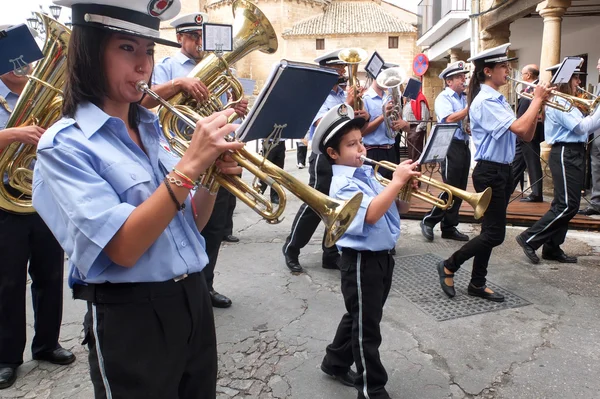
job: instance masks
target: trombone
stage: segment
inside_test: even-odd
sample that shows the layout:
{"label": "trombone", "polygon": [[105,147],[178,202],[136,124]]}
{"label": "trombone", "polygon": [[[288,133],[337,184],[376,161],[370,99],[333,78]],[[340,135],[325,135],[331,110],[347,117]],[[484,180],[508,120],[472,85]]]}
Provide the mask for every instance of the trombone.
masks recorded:
{"label": "trombone", "polygon": [[[216,193],[219,186],[222,186],[251,208],[271,224],[275,224],[281,221],[280,217],[285,209],[286,197],[282,187],[286,188],[314,210],[324,222],[326,232],[325,245],[331,247],[346,231],[359,210],[362,199],[362,193],[357,193],[347,201],[336,200],[301,182],[266,159],[244,149],[229,153],[232,159],[259,179],[267,183],[278,194],[280,202],[276,207],[262,195],[257,186],[246,183],[238,176],[220,174],[214,164],[201,176],[200,184],[212,193]],[[150,89],[147,83],[139,80],[136,84],[136,89],[150,96],[171,112],[191,129],[195,129],[196,123],[201,117],[188,109],[179,110]],[[190,143],[178,137],[172,137],[170,143],[187,148]],[[226,140],[236,140],[230,136],[226,136]]]}
{"label": "trombone", "polygon": [[[414,179],[430,185],[439,189],[447,194],[448,198],[444,200],[429,193],[417,189],[413,189],[410,183],[407,183],[399,194],[399,199],[406,202],[410,202],[411,198],[414,197],[441,209],[446,210],[450,208],[453,204],[453,198],[456,197],[461,199],[466,202],[474,208],[474,218],[479,219],[483,216],[488,206],[491,199],[492,192],[490,186],[480,193],[471,193],[466,191],[436,180],[426,176],[421,176]],[[375,165],[374,171],[375,177],[382,185],[387,186],[391,181],[383,177],[377,173],[380,167],[393,171],[396,170],[397,165],[388,161],[376,161],[361,155],[360,159],[365,162]]]}

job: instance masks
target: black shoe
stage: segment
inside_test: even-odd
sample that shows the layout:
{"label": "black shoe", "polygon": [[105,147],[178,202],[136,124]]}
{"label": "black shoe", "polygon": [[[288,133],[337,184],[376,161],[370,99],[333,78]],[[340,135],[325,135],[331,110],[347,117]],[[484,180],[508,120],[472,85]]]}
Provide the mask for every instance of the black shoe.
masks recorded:
{"label": "black shoe", "polygon": [[61,347],[53,351],[34,354],[33,357],[34,360],[40,360],[47,361],[54,364],[63,365],[67,365],[73,363],[76,359],[74,354],[68,350]]}
{"label": "black shoe", "polygon": [[5,389],[10,387],[15,383],[17,375],[16,370],[16,368],[8,367],[2,367],[4,368],[0,368],[0,389]]}
{"label": "black shoe", "polygon": [[469,283],[468,290],[468,295],[473,296],[480,297],[484,299],[496,302],[504,302],[504,296],[498,292],[488,293],[486,290],[485,292],[486,286],[480,287],[476,287]]}
{"label": "black shoe", "polygon": [[527,244],[523,237],[519,234],[516,238],[517,243],[522,247],[524,253],[533,264],[538,264],[539,262],[539,258],[536,253],[534,248]]}
{"label": "black shoe", "polygon": [[557,262],[564,263],[577,263],[577,257],[571,256],[566,255],[563,251],[554,254],[546,253],[545,254],[542,250],[542,258],[546,260],[559,261]]}
{"label": "black shoe", "polygon": [[356,372],[349,370],[346,372],[339,374],[334,373],[333,371],[323,364],[321,364],[321,370],[326,374],[341,382],[344,385],[352,387],[354,386],[354,383],[357,376]]}
{"label": "black shoe", "polygon": [[442,235],[441,233],[442,238],[446,239],[450,239],[458,241],[469,241],[469,237],[467,235],[460,232],[455,228],[447,230],[442,230]]}
{"label": "black shoe", "polygon": [[328,269],[339,270],[339,266],[338,265],[339,261],[339,257],[332,259],[323,259],[322,262],[322,266],[324,269]]}
{"label": "black shoe", "polygon": [[241,240],[237,237],[233,235],[228,235],[224,237],[223,236],[223,241],[231,243],[236,243],[240,241]]}
{"label": "black shoe", "polygon": [[422,234],[429,242],[433,241],[434,239],[433,227],[428,225],[427,225],[421,221],[420,225]]}
{"label": "black shoe", "polygon": [[297,257],[294,257],[288,254],[285,250],[285,244],[283,248],[282,246],[282,251],[285,258],[285,262],[287,267],[289,268],[291,272],[296,273],[302,273],[303,269],[300,264]]}
{"label": "black shoe", "polygon": [[600,211],[597,210],[592,207],[589,206],[584,209],[578,211],[578,214],[581,215],[589,216],[596,215],[600,215]]}
{"label": "black shoe", "polygon": [[538,203],[543,202],[543,197],[539,196],[536,196],[530,195],[526,197],[520,199],[520,202],[527,202]]}
{"label": "black shoe", "polygon": [[231,306],[232,305],[232,301],[227,297],[213,290],[212,289],[209,293],[211,298],[212,306],[218,308],[227,308]]}
{"label": "black shoe", "polygon": [[444,292],[448,296],[451,298],[455,296],[455,290],[454,286],[450,286],[446,284],[445,279],[446,278],[453,278],[455,274],[451,273],[452,274],[446,274],[444,270],[445,265],[445,261],[440,261],[437,266],[438,273],[440,280],[441,287]]}

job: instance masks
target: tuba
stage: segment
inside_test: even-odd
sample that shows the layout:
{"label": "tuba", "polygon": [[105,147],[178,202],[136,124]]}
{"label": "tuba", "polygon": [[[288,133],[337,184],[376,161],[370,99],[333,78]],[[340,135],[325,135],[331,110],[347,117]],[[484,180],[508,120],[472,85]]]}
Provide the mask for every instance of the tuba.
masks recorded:
{"label": "tuba", "polygon": [[349,79],[348,84],[349,90],[353,90],[354,96],[354,102],[352,106],[354,110],[360,110],[364,108],[364,104],[359,91],[360,89],[360,83],[358,79],[358,65],[367,58],[367,52],[360,48],[347,48],[339,52],[338,58],[349,65],[348,74]]}
{"label": "tuba", "polygon": [[[43,50],[44,58],[38,62],[31,75],[27,75],[29,80],[18,100],[5,128],[24,126],[34,124],[43,128],[47,128],[60,118],[62,105],[61,90],[66,82],[67,58],[67,52],[70,30],[64,25],[44,14],[36,14],[42,20],[47,34]],[[14,142],[1,151],[0,158],[0,176],[8,175],[10,186],[23,194],[15,196],[8,192],[4,185],[0,183],[0,208],[9,212],[24,214],[34,213],[31,196],[32,192],[32,172],[29,168],[36,155],[36,146]]]}
{"label": "tuba", "polygon": [[[406,202],[410,202],[411,198],[414,197],[441,209],[446,210],[450,208],[453,204],[453,197],[457,197],[466,202],[474,208],[474,218],[477,219],[481,218],[485,212],[491,200],[492,192],[490,186],[480,193],[471,193],[447,184],[425,176],[415,178],[419,181],[433,186],[440,189],[448,195],[447,201],[428,193],[412,188],[410,181],[405,185],[399,195],[399,199]],[[364,156],[360,156],[362,161],[375,165],[374,171],[376,178],[382,185],[387,186],[391,180],[384,178],[377,174],[379,166],[395,172],[397,164],[386,161],[375,161]]]}
{"label": "tuba", "polygon": [[[401,84],[406,80],[406,73],[401,67],[394,67],[382,71],[377,77],[376,81],[378,86],[389,91],[387,92],[389,93],[382,106],[382,111],[386,127],[387,128],[386,133],[390,139],[394,139],[401,131],[395,131],[392,126],[394,122],[402,118],[401,93]],[[389,115],[386,115],[386,110],[387,106],[390,102],[394,105]]]}
{"label": "tuba", "polygon": [[[177,108],[189,117],[207,117],[213,113],[235,105],[243,98],[243,89],[241,83],[230,73],[229,65],[233,64],[254,50],[259,50],[264,53],[271,54],[277,50],[278,46],[276,33],[268,19],[257,6],[246,0],[234,0],[232,6],[234,16],[233,27],[233,50],[220,56],[211,53],[204,57],[194,68],[188,76],[198,78],[206,85],[210,95],[209,99],[200,104],[182,92],[170,98],[169,103]],[[178,118],[166,109],[162,107],[159,111],[159,121],[165,136],[170,141],[174,135],[180,140],[186,141],[186,126],[178,123]],[[232,100],[226,104],[222,104],[219,96],[230,90],[232,91]],[[180,156],[187,149],[177,145],[177,149]],[[229,123],[238,118],[234,113],[230,118]]]}

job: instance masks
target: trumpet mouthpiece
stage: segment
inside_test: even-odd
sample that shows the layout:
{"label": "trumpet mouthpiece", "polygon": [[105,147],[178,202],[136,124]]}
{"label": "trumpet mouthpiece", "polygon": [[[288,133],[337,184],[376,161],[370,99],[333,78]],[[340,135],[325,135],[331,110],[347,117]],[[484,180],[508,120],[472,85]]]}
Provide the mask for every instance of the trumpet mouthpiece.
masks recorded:
{"label": "trumpet mouthpiece", "polygon": [[149,88],[148,87],[147,83],[144,81],[138,81],[136,84],[136,89],[141,92],[145,92],[144,91]]}

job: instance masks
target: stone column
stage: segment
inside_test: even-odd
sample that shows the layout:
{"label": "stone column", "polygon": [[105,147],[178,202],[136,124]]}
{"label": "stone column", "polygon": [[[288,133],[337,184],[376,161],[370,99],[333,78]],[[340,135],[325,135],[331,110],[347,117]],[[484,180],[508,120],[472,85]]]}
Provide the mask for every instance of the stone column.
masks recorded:
{"label": "stone column", "polygon": [[[562,17],[571,4],[571,0],[546,0],[537,5],[536,10],[543,19],[542,49],[540,63],[540,80],[548,82],[551,78],[551,73],[545,69],[560,62],[561,46],[561,27]],[[550,171],[548,167],[548,162],[550,154],[550,146],[545,142],[541,142],[541,156],[546,163],[542,162],[542,167],[544,174],[543,186],[545,194],[553,195],[553,184]]]}

